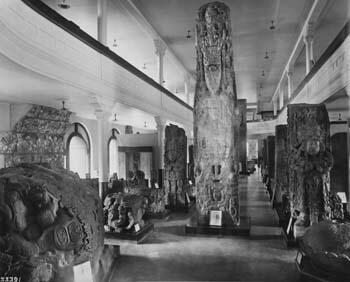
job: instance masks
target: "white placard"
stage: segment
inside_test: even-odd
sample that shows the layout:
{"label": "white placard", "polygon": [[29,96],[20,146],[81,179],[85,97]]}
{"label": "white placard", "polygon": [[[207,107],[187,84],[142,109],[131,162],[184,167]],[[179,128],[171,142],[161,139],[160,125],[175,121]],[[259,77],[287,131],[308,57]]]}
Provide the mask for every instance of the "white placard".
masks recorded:
{"label": "white placard", "polygon": [[209,225],[216,226],[222,226],[222,211],[213,210],[211,211],[210,212],[210,218]]}
{"label": "white placard", "polygon": [[159,189],[159,186],[157,182],[155,182],[155,188],[158,189]]}
{"label": "white placard", "polygon": [[73,268],[74,276],[74,281],[77,282],[93,282],[93,278],[91,269],[91,265],[90,261],[87,261],[87,262],[77,265],[76,264]]}
{"label": "white placard", "polygon": [[347,203],[347,199],[346,194],[345,192],[338,192],[337,194],[341,200],[342,203]]}
{"label": "white placard", "polygon": [[297,263],[300,265],[301,265],[301,261],[303,257],[303,255],[299,252],[298,251],[296,258]]}
{"label": "white placard", "polygon": [[186,191],[186,194],[187,202],[190,203],[190,199],[188,193]]}
{"label": "white placard", "polygon": [[193,184],[191,180],[189,180],[189,184],[192,185]]}
{"label": "white placard", "polygon": [[141,229],[139,224],[138,223],[134,225],[135,231],[136,232],[140,231],[140,229]]}
{"label": "white placard", "polygon": [[290,230],[291,230],[293,217],[291,216],[289,220],[289,224],[288,225],[286,233],[287,231],[287,236],[289,234]]}

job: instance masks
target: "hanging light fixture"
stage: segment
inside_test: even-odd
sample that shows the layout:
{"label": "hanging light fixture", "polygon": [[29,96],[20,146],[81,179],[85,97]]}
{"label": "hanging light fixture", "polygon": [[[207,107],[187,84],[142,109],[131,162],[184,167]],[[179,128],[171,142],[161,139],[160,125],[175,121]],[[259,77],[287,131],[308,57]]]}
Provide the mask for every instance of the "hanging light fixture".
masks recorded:
{"label": "hanging light fixture", "polygon": [[144,127],[147,128],[147,124],[145,120],[144,123]]}
{"label": "hanging light fixture", "polygon": [[116,42],[116,39],[115,38],[112,46],[115,47],[119,46],[118,45]]}
{"label": "hanging light fixture", "polygon": [[188,30],[187,29],[187,33],[186,38],[189,39],[192,37],[190,33],[192,31]]}
{"label": "hanging light fixture", "polygon": [[116,114],[114,114],[114,120],[112,121],[116,122],[117,121]]}
{"label": "hanging light fixture", "polygon": [[265,73],[263,69],[262,71],[262,75],[264,78],[265,74]]}
{"label": "hanging light fixture", "polygon": [[145,62],[142,67],[142,69],[146,70],[147,69],[146,64]]}
{"label": "hanging light fixture", "polygon": [[269,28],[271,29],[269,30],[274,30],[275,28],[274,22],[275,21],[271,20],[271,24]]}
{"label": "hanging light fixture", "polygon": [[338,121],[341,121],[342,120],[341,113],[340,114],[339,112]]}
{"label": "hanging light fixture", "polygon": [[266,50],[265,54],[264,59],[269,59],[268,52]]}
{"label": "hanging light fixture", "polygon": [[59,8],[64,9],[69,9],[70,7],[69,3],[68,5],[65,0],[62,0],[58,5]]}
{"label": "hanging light fixture", "polygon": [[64,111],[68,109],[66,108],[65,107],[65,102],[63,99],[62,104],[62,109],[60,109]]}

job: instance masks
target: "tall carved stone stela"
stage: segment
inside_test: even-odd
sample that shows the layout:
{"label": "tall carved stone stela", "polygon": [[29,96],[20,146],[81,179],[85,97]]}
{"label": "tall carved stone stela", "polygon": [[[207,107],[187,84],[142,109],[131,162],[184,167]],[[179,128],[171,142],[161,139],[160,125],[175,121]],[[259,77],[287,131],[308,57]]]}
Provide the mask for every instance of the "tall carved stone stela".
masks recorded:
{"label": "tall carved stone stela", "polygon": [[223,225],[239,225],[238,165],[237,136],[238,138],[237,100],[233,61],[231,37],[230,12],[228,7],[224,3],[215,2],[204,5],[199,9],[196,25],[197,76],[194,106],[194,145],[197,198],[196,203],[199,224],[205,225],[209,224],[209,210],[223,210]]}

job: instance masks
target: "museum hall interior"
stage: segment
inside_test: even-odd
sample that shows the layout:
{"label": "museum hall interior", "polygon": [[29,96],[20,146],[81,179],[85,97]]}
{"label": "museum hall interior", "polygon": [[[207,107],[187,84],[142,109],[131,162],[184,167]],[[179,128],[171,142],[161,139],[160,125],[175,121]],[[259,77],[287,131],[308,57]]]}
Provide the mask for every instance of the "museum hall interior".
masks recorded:
{"label": "museum hall interior", "polygon": [[165,281],[334,282],[350,281],[350,0],[168,0],[0,0],[0,282],[136,282]]}

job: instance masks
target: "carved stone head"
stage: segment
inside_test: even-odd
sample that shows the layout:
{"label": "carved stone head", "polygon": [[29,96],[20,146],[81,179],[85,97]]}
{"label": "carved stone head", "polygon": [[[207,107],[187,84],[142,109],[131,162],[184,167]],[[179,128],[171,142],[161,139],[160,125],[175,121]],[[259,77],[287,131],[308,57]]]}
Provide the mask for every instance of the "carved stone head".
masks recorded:
{"label": "carved stone head", "polygon": [[208,6],[205,12],[205,17],[206,23],[210,25],[211,24],[212,24],[218,14],[218,11],[215,6]]}
{"label": "carved stone head", "polygon": [[[217,2],[210,3],[203,6],[199,9],[197,23],[197,40],[198,52],[201,54],[199,63],[198,61],[200,71],[199,76],[203,77],[202,72],[204,75],[205,81],[209,90],[210,90],[212,94],[217,93],[221,84],[223,67],[225,67],[227,48],[226,47],[231,45],[229,36],[230,34],[229,25],[229,9],[225,4]],[[228,51],[228,56],[230,56],[232,52]]]}
{"label": "carved stone head", "polygon": [[308,154],[313,155],[317,155],[320,151],[320,140],[316,138],[311,138],[306,141],[306,150]]}

